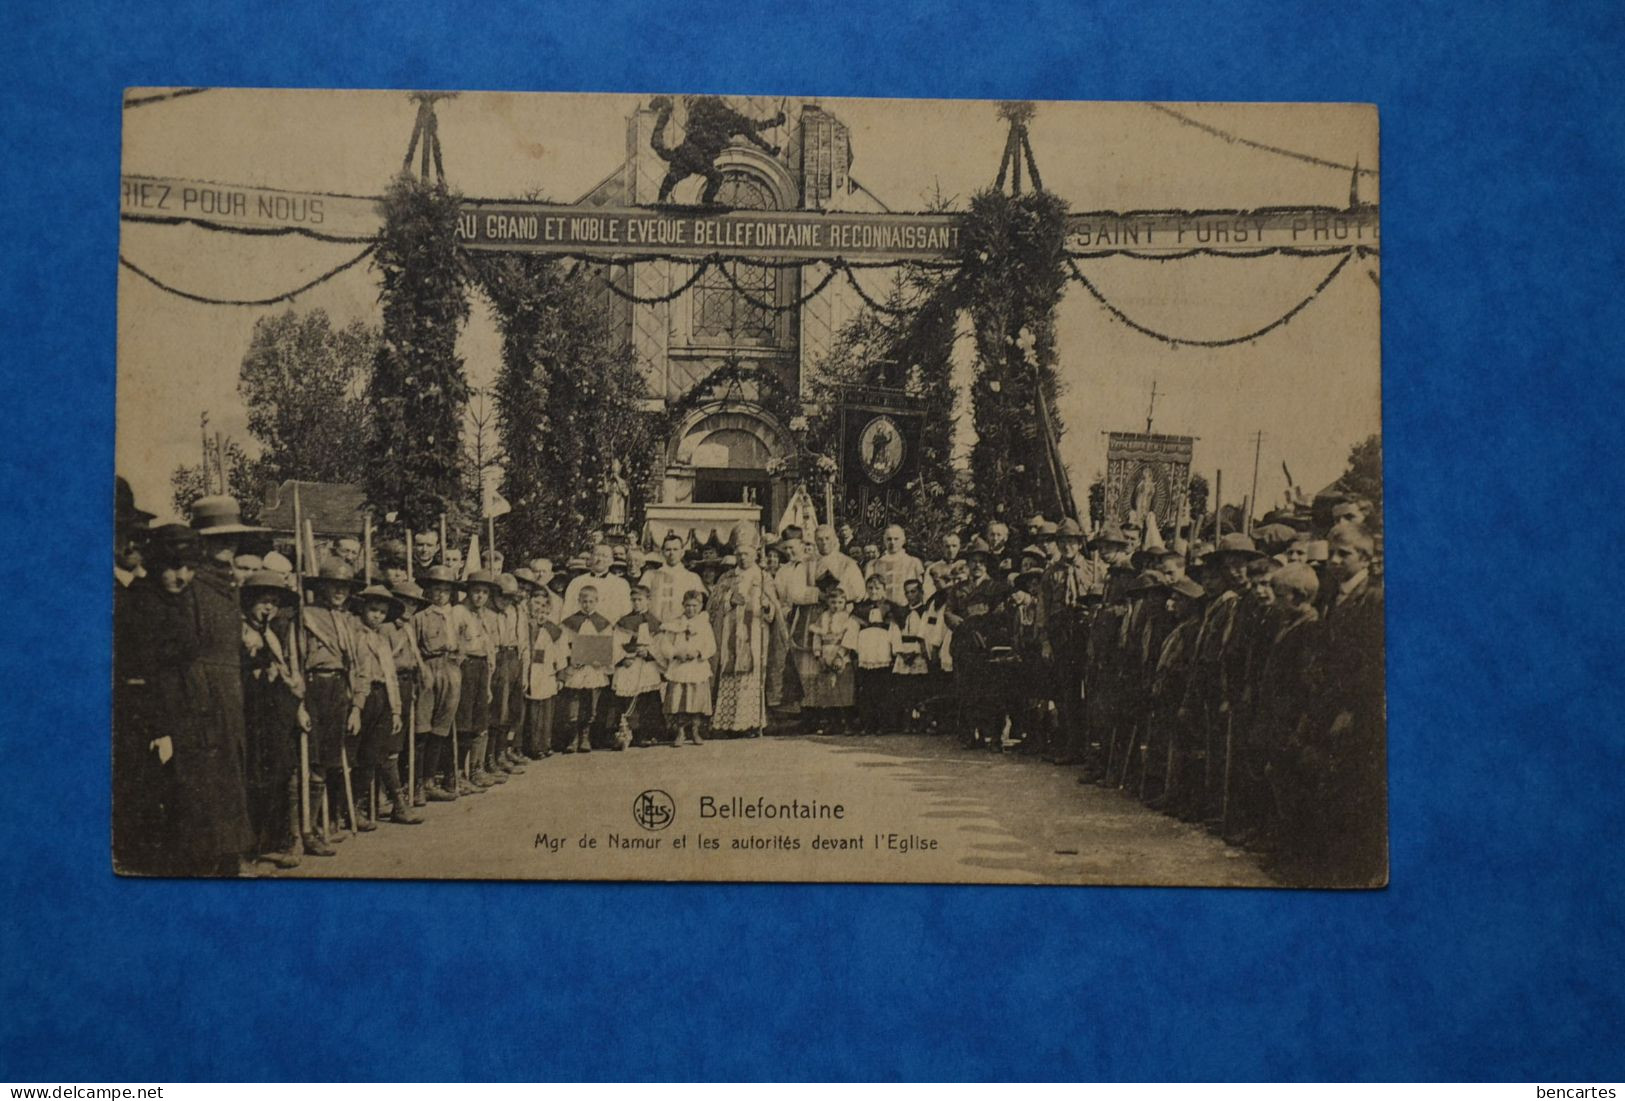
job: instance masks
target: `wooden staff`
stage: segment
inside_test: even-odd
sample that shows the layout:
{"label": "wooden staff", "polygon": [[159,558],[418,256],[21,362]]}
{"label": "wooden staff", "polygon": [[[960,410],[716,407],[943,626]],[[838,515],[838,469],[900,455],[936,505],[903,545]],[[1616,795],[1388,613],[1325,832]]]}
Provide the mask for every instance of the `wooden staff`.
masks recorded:
{"label": "wooden staff", "polygon": [[340,747],[341,751],[341,769],[349,818],[353,830],[359,831],[359,824],[353,792],[351,776],[346,747],[341,739]]}
{"label": "wooden staff", "polygon": [[1214,510],[1215,520],[1213,542],[1217,546],[1222,530],[1222,469],[1216,471],[1214,487]]}
{"label": "wooden staff", "polygon": [[[299,672],[302,682],[304,670],[300,667],[299,647],[303,624],[304,590],[303,584],[304,562],[300,532],[302,528],[302,514],[298,485],[296,480],[293,487],[293,508],[295,535],[295,574],[294,578],[296,597],[295,623],[290,646],[290,666]],[[311,829],[309,733],[301,728],[299,732],[299,796],[301,841],[310,834]]]}

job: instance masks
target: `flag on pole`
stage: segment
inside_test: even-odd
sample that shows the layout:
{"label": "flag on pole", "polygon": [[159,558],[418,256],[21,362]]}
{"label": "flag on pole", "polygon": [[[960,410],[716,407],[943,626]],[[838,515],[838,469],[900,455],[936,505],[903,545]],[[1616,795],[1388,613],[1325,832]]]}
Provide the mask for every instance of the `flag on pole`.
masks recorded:
{"label": "flag on pole", "polygon": [[476,530],[471,537],[468,551],[464,561],[462,579],[466,580],[469,575],[474,571],[482,568],[480,536]]}

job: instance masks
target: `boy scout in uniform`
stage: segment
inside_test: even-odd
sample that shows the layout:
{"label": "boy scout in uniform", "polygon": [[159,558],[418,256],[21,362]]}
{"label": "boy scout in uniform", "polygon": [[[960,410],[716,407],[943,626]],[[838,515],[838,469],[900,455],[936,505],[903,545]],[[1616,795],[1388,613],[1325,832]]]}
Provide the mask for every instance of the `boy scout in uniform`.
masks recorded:
{"label": "boy scout in uniform", "polygon": [[424,792],[426,801],[452,801],[458,797],[457,766],[451,751],[452,733],[460,703],[462,684],[458,607],[452,601],[460,585],[449,566],[432,566],[420,576],[428,604],[412,618],[413,635],[423,664],[423,677],[416,708],[416,723],[425,750],[420,759],[420,775],[425,779]]}
{"label": "boy scout in uniform", "polygon": [[342,771],[348,741],[352,746],[361,729],[361,714],[371,687],[360,680],[356,622],[346,609],[347,600],[360,586],[349,565],[333,557],[323,562],[317,574],[305,577],[305,587],[314,594],[314,603],[302,611],[302,653],[306,686],[306,707],[310,720],[311,808],[323,806],[323,796],[329,797],[323,817],[326,835],[305,837],[306,851],[322,856],[328,841],[343,840],[344,833],[330,827],[338,809],[333,804],[343,802]]}

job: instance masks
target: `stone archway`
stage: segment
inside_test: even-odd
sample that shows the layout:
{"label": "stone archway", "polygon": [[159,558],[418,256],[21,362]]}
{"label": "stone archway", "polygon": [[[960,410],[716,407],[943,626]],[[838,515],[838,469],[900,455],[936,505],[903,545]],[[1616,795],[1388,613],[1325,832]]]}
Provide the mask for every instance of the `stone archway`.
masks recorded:
{"label": "stone archway", "polygon": [[765,523],[771,524],[786,506],[790,489],[786,476],[774,470],[794,454],[794,443],[786,429],[770,414],[752,402],[729,401],[706,404],[685,417],[668,442],[666,474],[662,489],[662,504],[758,504]]}

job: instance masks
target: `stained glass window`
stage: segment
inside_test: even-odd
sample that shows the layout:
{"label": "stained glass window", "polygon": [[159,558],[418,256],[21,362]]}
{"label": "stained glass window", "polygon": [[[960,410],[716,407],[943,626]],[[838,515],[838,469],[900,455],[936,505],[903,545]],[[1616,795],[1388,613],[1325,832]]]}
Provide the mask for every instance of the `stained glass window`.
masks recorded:
{"label": "stained glass window", "polygon": [[[696,286],[694,329],[696,337],[752,345],[773,344],[776,337],[776,314],[756,303],[774,303],[777,295],[777,274],[774,270],[734,262],[728,264],[728,272],[710,269]],[[735,172],[726,175],[718,194],[718,202],[727,207],[743,209],[773,209],[777,204],[766,185],[749,175]],[[735,291],[735,283],[746,293]]]}

